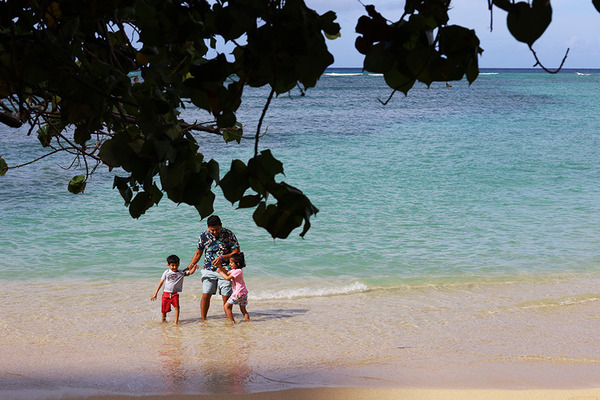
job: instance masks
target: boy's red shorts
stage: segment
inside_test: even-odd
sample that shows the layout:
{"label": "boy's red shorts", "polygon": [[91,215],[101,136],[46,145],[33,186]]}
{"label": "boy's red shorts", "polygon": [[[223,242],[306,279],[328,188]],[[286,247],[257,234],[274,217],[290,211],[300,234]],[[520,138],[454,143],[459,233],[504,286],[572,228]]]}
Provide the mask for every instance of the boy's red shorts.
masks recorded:
{"label": "boy's red shorts", "polygon": [[171,311],[171,305],[174,307],[179,307],[179,293],[171,293],[163,292],[162,301],[162,313],[167,313]]}

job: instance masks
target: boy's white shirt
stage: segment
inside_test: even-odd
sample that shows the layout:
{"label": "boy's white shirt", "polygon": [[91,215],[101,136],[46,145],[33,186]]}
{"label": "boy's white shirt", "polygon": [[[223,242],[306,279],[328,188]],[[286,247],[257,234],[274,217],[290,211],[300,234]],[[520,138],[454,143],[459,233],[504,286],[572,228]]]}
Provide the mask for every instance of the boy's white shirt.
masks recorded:
{"label": "boy's white shirt", "polygon": [[183,279],[187,274],[187,269],[185,270],[172,271],[171,269],[167,269],[163,274],[161,279],[164,281],[164,292],[171,293],[178,293],[182,291],[183,283]]}

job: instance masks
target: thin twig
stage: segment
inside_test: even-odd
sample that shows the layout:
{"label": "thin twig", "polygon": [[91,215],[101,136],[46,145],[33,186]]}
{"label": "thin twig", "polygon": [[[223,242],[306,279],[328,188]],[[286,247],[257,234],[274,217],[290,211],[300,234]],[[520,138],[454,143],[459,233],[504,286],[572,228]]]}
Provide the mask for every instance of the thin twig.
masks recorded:
{"label": "thin twig", "polygon": [[272,88],[262,112],[257,128],[257,130],[255,138],[255,146],[254,157],[257,157],[258,153],[258,146],[260,135],[261,127],[265,116],[271,101],[275,92],[276,91]]}
{"label": "thin twig", "polygon": [[62,149],[56,149],[53,151],[49,153],[43,155],[31,161],[19,165],[11,166],[10,166],[6,169],[15,169],[23,167],[34,163],[44,158],[59,152],[66,150],[61,148]]}
{"label": "thin twig", "polygon": [[539,65],[542,69],[548,73],[553,74],[555,74],[559,72],[562,68],[567,58],[570,48],[567,48],[565,55],[560,65],[557,69],[553,71],[546,68],[541,62],[538,58],[536,53],[533,49],[531,45],[529,45],[529,48],[532,53],[533,54],[536,61],[536,64],[533,66],[535,67]]}

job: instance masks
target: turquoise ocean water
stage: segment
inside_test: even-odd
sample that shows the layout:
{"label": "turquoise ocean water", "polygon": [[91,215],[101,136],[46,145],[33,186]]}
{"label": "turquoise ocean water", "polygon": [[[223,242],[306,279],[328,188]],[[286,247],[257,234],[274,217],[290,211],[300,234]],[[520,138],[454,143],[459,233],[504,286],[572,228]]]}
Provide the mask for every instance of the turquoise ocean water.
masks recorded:
{"label": "turquoise ocean water", "polygon": [[[511,277],[515,275],[563,274],[597,271],[600,266],[599,246],[600,198],[600,128],[597,117],[599,73],[582,76],[570,70],[556,76],[525,70],[484,71],[472,87],[462,81],[449,88],[441,84],[413,88],[408,97],[398,93],[386,107],[378,102],[390,95],[380,76],[331,69],[305,97],[283,96],[275,100],[266,118],[267,135],[260,141],[261,148],[269,148],[284,164],[286,176],[280,178],[304,191],[320,210],[304,241],[295,233],[287,240],[272,240],[268,234],[253,225],[250,212],[233,208],[217,189],[216,212],[237,235],[251,262],[253,274],[283,277],[343,277],[368,282],[382,278],[429,280],[435,278]],[[35,278],[130,279],[154,276],[165,255],[175,253],[188,260],[193,252],[196,238],[205,225],[188,205],[176,207],[166,199],[136,222],[129,217],[107,171],[98,171],[81,197],[67,193],[66,184],[75,171],[64,171],[71,159],[51,157],[31,166],[11,171],[0,180],[2,212],[0,247],[5,257],[0,265],[0,280]],[[1,152],[10,165],[28,161],[41,154],[35,133],[25,138],[23,132],[2,127]],[[234,157],[245,161],[252,155],[253,141],[224,144],[219,137],[197,136],[206,157],[218,160],[225,171]],[[267,92],[249,89],[238,118],[246,123],[246,134],[253,134]],[[207,118],[195,110],[185,110],[195,118]]]}
{"label": "turquoise ocean water", "polygon": [[[35,354],[4,369],[4,382],[17,399],[24,388],[57,395],[63,389],[146,393],[243,391],[329,384],[347,385],[368,378],[372,368],[392,365],[426,387],[429,375],[416,373],[415,364],[445,366],[466,359],[462,374],[447,374],[438,384],[455,385],[482,370],[477,363],[485,363],[488,373],[479,386],[489,386],[501,367],[518,362],[529,372],[565,366],[569,386],[594,384],[599,360],[588,354],[598,346],[586,340],[600,325],[594,309],[600,299],[600,192],[600,70],[566,70],[554,76],[535,70],[484,70],[471,87],[465,81],[414,87],[407,97],[398,92],[386,107],[379,102],[391,94],[381,76],[348,69],[331,69],[302,97],[299,92],[274,99],[265,120],[266,135],[260,140],[260,149],[269,148],[284,164],[286,182],[303,190],[320,210],[303,240],[296,230],[287,240],[274,239],[253,223],[250,210],[237,210],[216,190],[215,212],[236,234],[248,260],[246,275],[255,322],[233,332],[273,338],[265,348],[249,345],[246,372],[206,377],[206,348],[190,348],[186,339],[197,337],[198,300],[201,286],[198,277],[186,278],[176,360],[154,350],[174,327],[159,326],[158,304],[149,302],[170,253],[178,254],[186,266],[195,250],[196,239],[205,226],[193,208],[164,200],[138,220],[131,219],[116,190],[112,190],[112,173],[99,169],[82,195],[71,195],[65,188],[76,171],[65,169],[72,160],[58,155],[7,173],[0,181],[0,281],[8,289],[1,332],[15,340],[1,350],[8,360],[23,353]],[[35,135],[0,126],[0,153],[11,166],[43,155]],[[150,335],[146,345],[129,338],[130,358],[115,361],[129,381],[107,377],[100,361],[93,368],[84,361],[112,359],[94,345],[116,346],[112,340],[122,328],[133,337]],[[247,161],[253,154],[252,140],[226,144],[217,136],[197,135],[201,151],[227,169],[234,157]],[[248,135],[253,134],[268,92],[262,89],[248,89],[238,116]],[[159,384],[141,365],[149,350],[170,367],[188,370],[188,380]],[[390,361],[390,349],[371,342],[363,330],[382,332],[387,342],[402,343],[392,348],[415,350]],[[314,372],[319,366],[341,363],[356,373],[327,378]],[[211,309],[213,329],[199,334],[219,336],[226,325],[216,302]],[[64,370],[48,368],[55,347],[66,353]],[[525,383],[513,376],[515,387],[552,385],[533,373]],[[569,338],[561,351],[551,347],[557,337],[542,337],[540,331]],[[318,339],[333,329],[340,335],[326,346]],[[205,113],[189,108],[183,112],[191,119],[206,120]],[[558,322],[567,315],[579,330],[569,332]],[[385,384],[400,385],[408,383],[388,372]],[[86,371],[79,378],[67,377],[74,365]],[[280,373],[294,361],[305,371]],[[79,340],[77,347],[57,332],[64,330]],[[26,380],[32,373],[45,375],[44,382]],[[296,345],[282,349],[278,343],[287,339]],[[473,342],[457,344],[479,331]],[[24,293],[25,298],[9,298],[12,292]],[[431,346],[420,346],[423,336]],[[235,388],[222,382],[237,381]],[[501,330],[507,336],[495,341]]]}

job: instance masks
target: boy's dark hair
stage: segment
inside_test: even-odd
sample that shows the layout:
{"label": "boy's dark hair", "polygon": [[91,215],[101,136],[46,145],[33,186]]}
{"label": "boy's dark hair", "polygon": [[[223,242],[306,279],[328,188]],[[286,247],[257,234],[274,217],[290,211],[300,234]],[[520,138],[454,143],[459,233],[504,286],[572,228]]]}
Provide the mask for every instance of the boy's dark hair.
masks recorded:
{"label": "boy's dark hair", "polygon": [[171,255],[166,258],[168,264],[180,264],[180,258],[176,255]]}
{"label": "boy's dark hair", "polygon": [[217,226],[221,226],[222,224],[222,223],[220,219],[217,215],[211,215],[207,220],[207,225],[208,227]]}
{"label": "boy's dark hair", "polygon": [[231,259],[236,262],[236,263],[240,269],[245,267],[245,260],[244,253],[240,252],[241,253],[236,253],[232,255],[231,255],[230,259]]}

